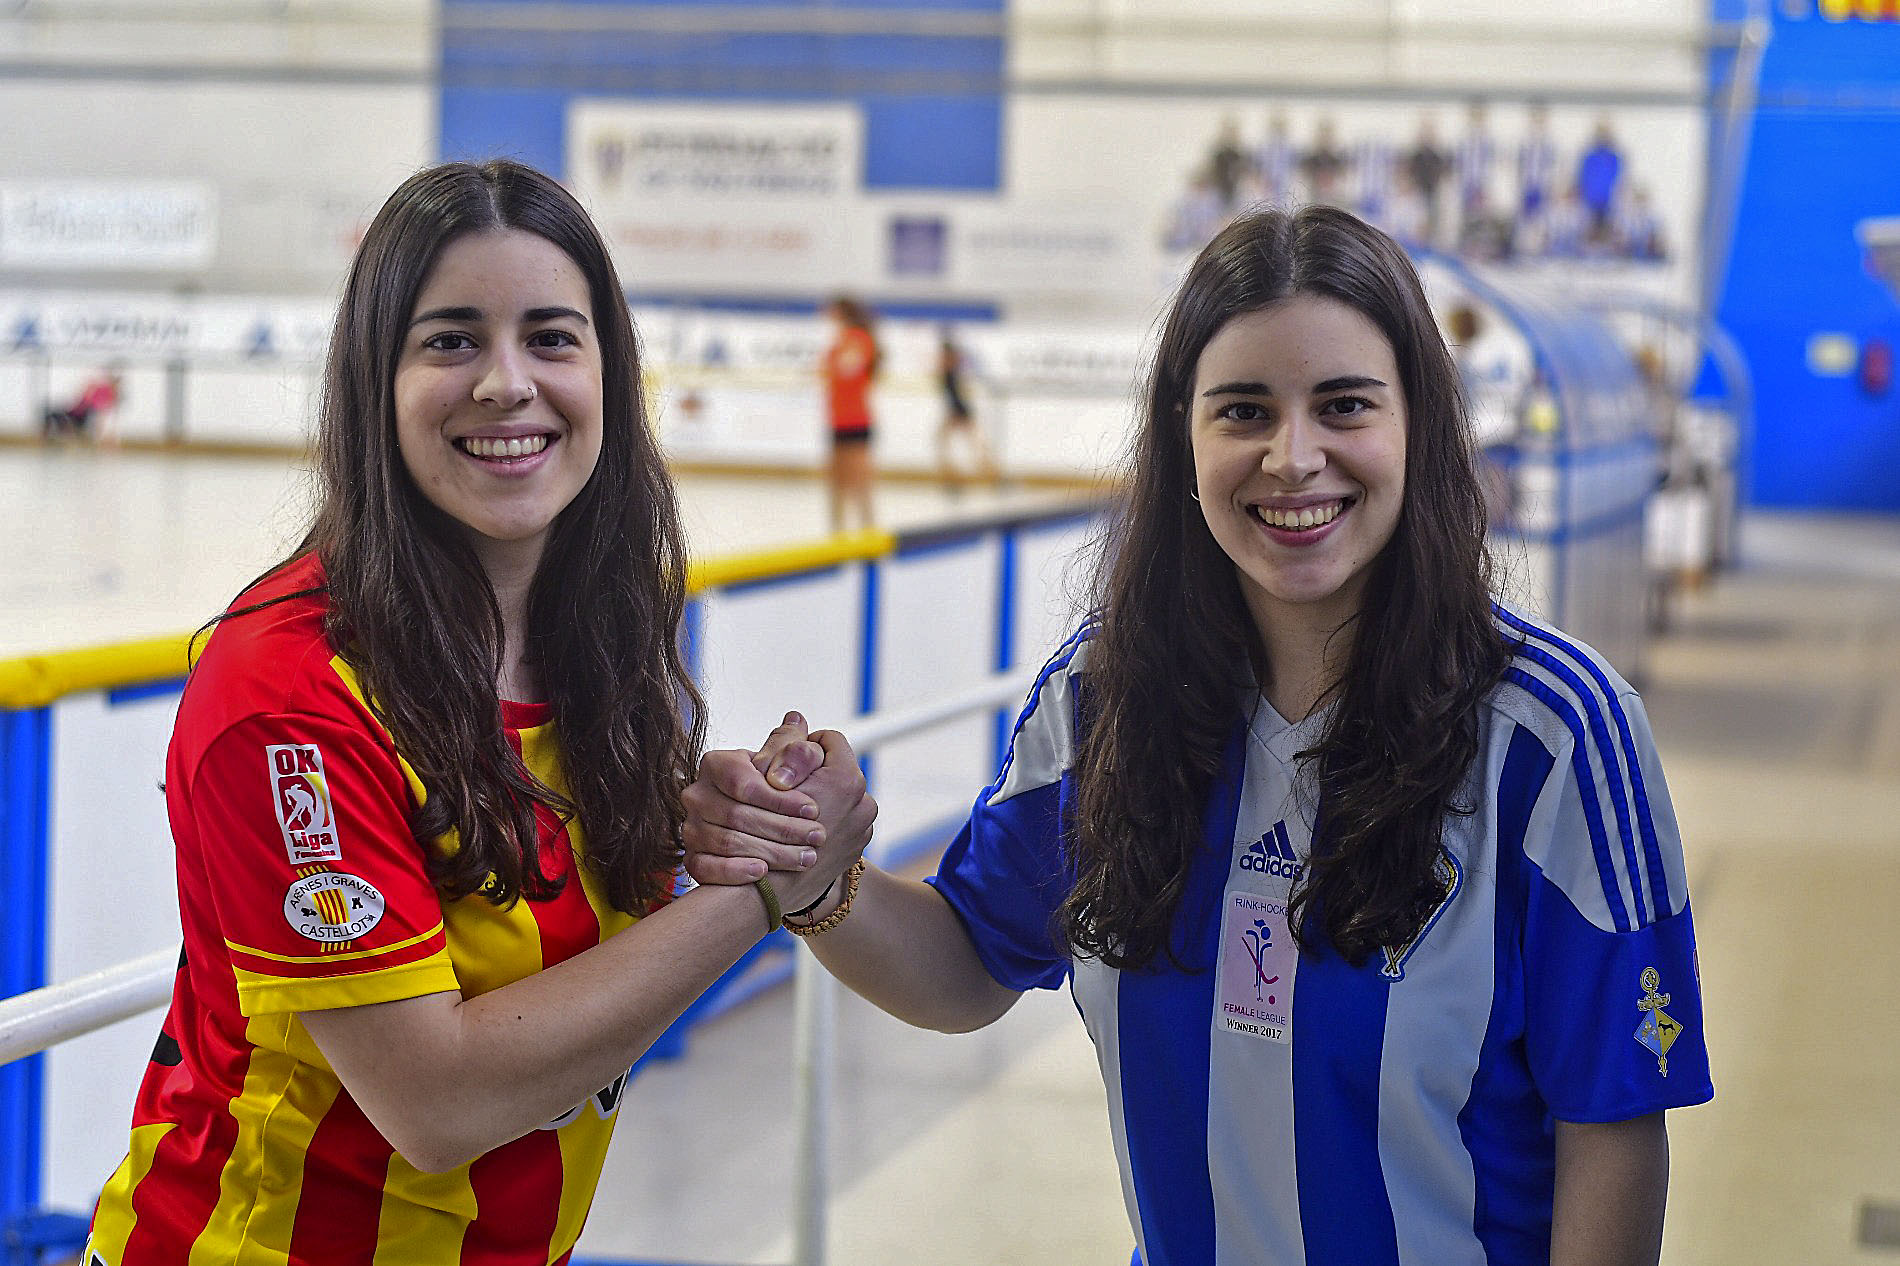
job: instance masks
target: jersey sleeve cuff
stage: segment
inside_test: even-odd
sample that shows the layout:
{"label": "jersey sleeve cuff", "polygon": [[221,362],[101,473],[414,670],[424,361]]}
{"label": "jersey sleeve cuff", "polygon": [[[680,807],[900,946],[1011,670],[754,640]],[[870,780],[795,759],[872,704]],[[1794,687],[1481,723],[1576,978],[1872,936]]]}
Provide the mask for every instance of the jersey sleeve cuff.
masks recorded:
{"label": "jersey sleeve cuff", "polygon": [[239,1008],[246,1017],[289,1012],[324,1010],[402,1000],[435,993],[460,991],[460,984],[446,951],[417,962],[395,967],[337,976],[297,979],[269,975],[234,967]]}
{"label": "jersey sleeve cuff", "polygon": [[1551,1116],[1557,1120],[1575,1124],[1606,1124],[1630,1120],[1664,1110],[1694,1106],[1711,1101],[1714,1096],[1712,1081],[1705,1079],[1697,1083],[1686,1083],[1681,1087],[1669,1087],[1669,1093],[1646,1098],[1578,1105],[1574,1111],[1556,1103],[1548,1105]]}
{"label": "jersey sleeve cuff", "polygon": [[1038,988],[1053,989],[1061,987],[1070,972],[1067,959],[1039,958],[1004,948],[1008,935],[981,920],[968,896],[954,880],[940,874],[926,877],[925,882],[936,889],[960,921],[980,962],[999,985],[1019,993]]}

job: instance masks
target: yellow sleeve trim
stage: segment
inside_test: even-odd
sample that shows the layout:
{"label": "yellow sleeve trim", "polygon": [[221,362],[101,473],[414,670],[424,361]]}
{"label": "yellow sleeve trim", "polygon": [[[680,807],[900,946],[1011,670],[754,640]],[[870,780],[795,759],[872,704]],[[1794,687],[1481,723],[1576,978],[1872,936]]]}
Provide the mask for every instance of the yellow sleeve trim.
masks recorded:
{"label": "yellow sleeve trim", "polygon": [[460,985],[446,951],[419,962],[385,971],[303,980],[279,978],[235,969],[236,987],[240,1009],[247,1018],[276,1013],[333,1009],[401,1000],[444,992],[459,992]]}
{"label": "yellow sleeve trim", "polygon": [[443,932],[444,926],[439,922],[428,931],[387,946],[371,949],[305,956],[282,955],[246,946],[226,938],[225,943],[228,948],[252,957],[293,964],[315,964],[351,961],[380,956],[410,947]]}

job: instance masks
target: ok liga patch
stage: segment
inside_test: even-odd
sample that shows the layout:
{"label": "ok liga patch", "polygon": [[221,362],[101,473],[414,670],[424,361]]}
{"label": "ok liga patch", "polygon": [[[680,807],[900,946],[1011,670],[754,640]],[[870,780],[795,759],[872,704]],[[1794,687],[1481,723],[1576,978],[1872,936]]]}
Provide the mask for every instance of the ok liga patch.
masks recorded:
{"label": "ok liga patch", "polygon": [[265,746],[275,809],[290,863],[294,866],[342,859],[334,802],[324,770],[321,751],[315,744],[285,744]]}

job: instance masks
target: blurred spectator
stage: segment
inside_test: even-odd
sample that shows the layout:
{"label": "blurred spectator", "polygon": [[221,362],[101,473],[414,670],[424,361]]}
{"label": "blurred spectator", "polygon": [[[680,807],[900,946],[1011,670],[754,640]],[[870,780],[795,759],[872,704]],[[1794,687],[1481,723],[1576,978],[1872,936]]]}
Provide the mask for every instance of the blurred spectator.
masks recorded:
{"label": "blurred spectator", "polygon": [[1273,205],[1292,206],[1297,200],[1296,182],[1299,163],[1298,149],[1291,136],[1287,119],[1283,111],[1276,110],[1270,115],[1266,135],[1255,151],[1255,176],[1258,183],[1260,199]]}
{"label": "blurred spectator", "polygon": [[1230,213],[1236,208],[1242,185],[1249,172],[1250,162],[1240,143],[1237,121],[1230,115],[1222,119],[1215,143],[1207,158],[1207,170],[1223,211]]}
{"label": "blurred spectator", "polygon": [[[51,439],[63,436],[104,438],[105,418],[115,410],[120,402],[123,379],[123,367],[116,362],[108,365],[84,385],[73,403],[65,407],[48,406],[43,412],[42,433],[45,438]],[[99,422],[99,430],[96,434],[92,428],[95,421]]]}
{"label": "blurred spectator", "polygon": [[1351,158],[1354,186],[1354,208],[1361,217],[1376,224],[1384,222],[1388,205],[1394,194],[1395,157],[1391,143],[1384,136],[1368,136],[1354,143]]}
{"label": "blurred spectator", "polygon": [[1490,208],[1490,186],[1497,148],[1488,131],[1485,104],[1475,100],[1469,107],[1466,132],[1454,148],[1453,159],[1459,215],[1459,235],[1461,242],[1477,233]]}
{"label": "blurred spectator", "polygon": [[1609,122],[1606,118],[1598,123],[1590,145],[1579,159],[1576,184],[1583,206],[1589,218],[1589,233],[1595,243],[1601,245],[1610,241],[1613,232],[1612,217],[1622,166],[1622,157],[1616,146]]}
{"label": "blurred spectator", "polygon": [[1428,115],[1421,118],[1417,138],[1405,161],[1408,176],[1426,211],[1426,240],[1433,246],[1440,244],[1442,238],[1439,208],[1439,192],[1441,184],[1450,167],[1450,159],[1438,145],[1434,119]]}
{"label": "blurred spectator", "polygon": [[1661,261],[1667,257],[1663,227],[1651,204],[1647,189],[1635,185],[1620,203],[1615,226],[1615,239],[1622,254],[1634,260]]}
{"label": "blurred spectator", "polygon": [[1517,149],[1518,213],[1522,223],[1533,224],[1546,213],[1555,185],[1557,170],[1557,151],[1548,131],[1548,108],[1543,102],[1534,102],[1529,109],[1528,129]]}
{"label": "blurred spectator", "polygon": [[1585,254],[1589,236],[1589,215],[1577,186],[1573,183],[1567,187],[1563,195],[1550,209],[1538,226],[1537,252],[1547,256],[1561,258],[1580,258]]}
{"label": "blurred spectator", "polygon": [[1212,177],[1204,170],[1192,176],[1188,189],[1179,198],[1171,212],[1164,238],[1166,248],[1173,251],[1197,250],[1215,235],[1225,223],[1228,212],[1222,202]]}
{"label": "blurred spectator", "polygon": [[1401,165],[1395,171],[1393,196],[1388,200],[1380,226],[1410,251],[1430,247],[1430,215],[1426,201],[1413,182],[1407,166]]}
{"label": "blurred spectator", "polygon": [[1525,392],[1521,366],[1515,364],[1510,339],[1469,302],[1460,302],[1445,313],[1442,324],[1468,398],[1473,437],[1480,452],[1479,476],[1493,530],[1509,530],[1514,527],[1517,507],[1513,471],[1517,454],[1517,420]]}
{"label": "blurred spectator", "polygon": [[1336,141],[1333,122],[1329,117],[1322,117],[1317,124],[1313,146],[1302,157],[1301,164],[1311,202],[1346,207],[1343,186],[1348,160]]}

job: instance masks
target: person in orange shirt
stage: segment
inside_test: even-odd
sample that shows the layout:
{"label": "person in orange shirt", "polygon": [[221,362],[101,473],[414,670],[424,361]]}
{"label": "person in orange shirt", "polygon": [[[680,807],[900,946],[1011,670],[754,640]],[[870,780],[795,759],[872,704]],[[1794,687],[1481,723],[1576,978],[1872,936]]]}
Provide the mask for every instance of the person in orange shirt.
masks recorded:
{"label": "person in orange shirt", "polygon": [[874,423],[870,405],[870,392],[882,359],[869,308],[850,296],[836,296],[824,311],[836,331],[821,360],[831,441],[828,481],[830,521],[834,533],[846,529],[847,510],[855,509],[860,528],[873,526],[872,488],[874,473],[871,451]]}
{"label": "person in orange shirt", "polygon": [[[94,1266],[174,1266],[187,1260],[366,1266],[379,1262],[544,1266],[567,1261],[590,1205],[631,1066],[682,1011],[790,911],[813,906],[863,850],[875,810],[856,775],[785,804],[814,822],[799,843],[756,863],[756,884],[675,892],[684,788],[700,752],[704,711],[678,651],[687,559],[673,489],[644,412],[635,334],[609,254],[583,209],[551,178],[514,162],[428,168],[400,186],[366,231],[335,322],[319,421],[318,512],[304,543],[214,620],[181,699],[165,773],[184,941],[171,1004],[133,1110],[129,1155],[103,1188],[83,1260]],[[851,823],[825,835],[816,818],[842,807]]]}

